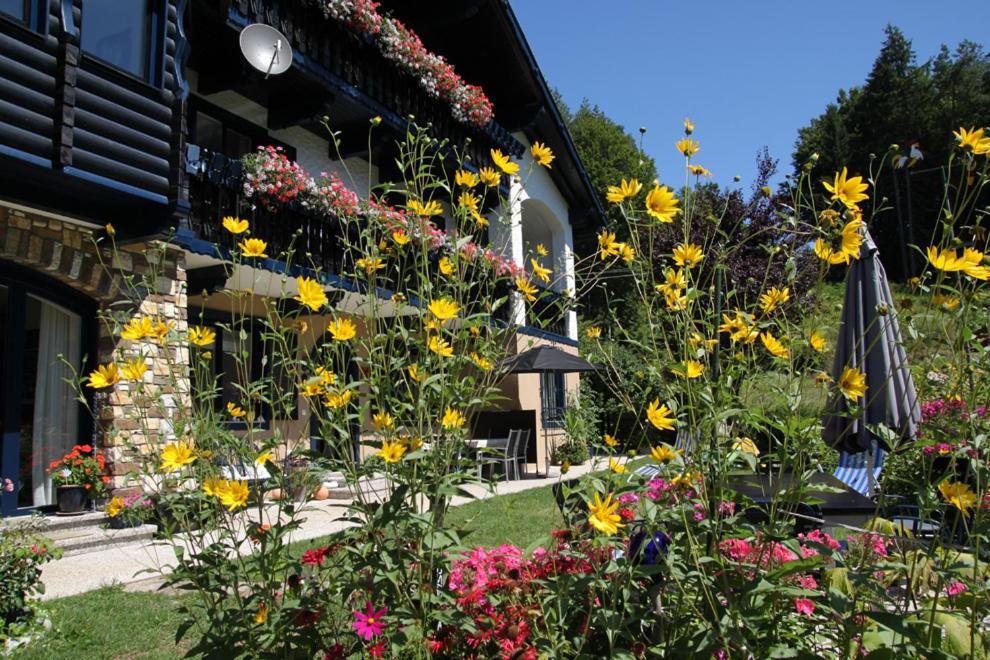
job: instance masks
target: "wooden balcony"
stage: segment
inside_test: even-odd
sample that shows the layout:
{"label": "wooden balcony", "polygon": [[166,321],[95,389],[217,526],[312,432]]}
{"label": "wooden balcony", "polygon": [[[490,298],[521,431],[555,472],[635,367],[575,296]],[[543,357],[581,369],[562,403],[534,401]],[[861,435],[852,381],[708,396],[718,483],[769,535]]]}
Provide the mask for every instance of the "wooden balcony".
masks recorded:
{"label": "wooden balcony", "polygon": [[346,253],[342,240],[344,229],[336,219],[307,213],[291,205],[275,211],[269,211],[244,196],[241,162],[218,153],[202,152],[197,159],[190,159],[189,195],[190,209],[187,228],[198,238],[212,243],[225,250],[232,250],[239,240],[223,228],[222,219],[226,216],[239,217],[251,221],[251,236],[267,241],[270,253],[273,257],[291,248],[295,256],[292,263],[331,275],[343,273]]}
{"label": "wooden balcony", "polygon": [[[414,77],[383,56],[375,44],[325,16],[313,3],[302,0],[231,0],[227,23],[241,27],[254,22],[262,22],[275,26],[288,37],[296,54],[296,63],[291,73],[305,79],[305,83],[319,82],[332,93],[331,120],[340,116],[351,117],[361,139],[361,148],[366,144],[367,119],[357,119],[358,115],[379,116],[395,131],[403,135],[411,116],[419,126],[430,125],[430,134],[440,140],[445,140],[475,164],[489,163],[489,150],[495,148],[520,157],[526,148],[495,120],[481,129],[455,120],[448,104],[427,94]],[[305,103],[289,93],[272,96],[273,105]],[[274,115],[294,116],[295,107],[274,110]],[[334,125],[335,129],[346,129],[350,127]]]}

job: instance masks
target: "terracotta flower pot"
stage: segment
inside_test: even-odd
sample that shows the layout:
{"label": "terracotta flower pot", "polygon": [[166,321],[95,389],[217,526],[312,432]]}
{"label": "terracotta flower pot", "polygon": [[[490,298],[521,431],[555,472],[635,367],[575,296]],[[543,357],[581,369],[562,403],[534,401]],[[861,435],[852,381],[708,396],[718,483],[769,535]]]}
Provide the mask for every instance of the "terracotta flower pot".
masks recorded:
{"label": "terracotta flower pot", "polygon": [[82,485],[65,485],[57,487],[57,494],[58,512],[68,514],[79,514],[83,512],[87,503],[87,493],[85,489]]}

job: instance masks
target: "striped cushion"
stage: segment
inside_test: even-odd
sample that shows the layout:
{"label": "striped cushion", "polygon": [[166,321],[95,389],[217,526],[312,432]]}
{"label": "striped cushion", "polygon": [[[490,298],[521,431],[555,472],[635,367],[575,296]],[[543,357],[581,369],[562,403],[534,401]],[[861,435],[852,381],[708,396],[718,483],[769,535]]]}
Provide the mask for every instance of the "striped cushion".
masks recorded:
{"label": "striped cushion", "polygon": [[[853,490],[865,496],[870,495],[870,480],[867,472],[868,460],[868,452],[849,453],[841,450],[838,467],[833,474],[836,478],[847,485]],[[873,476],[873,481],[878,483],[883,467],[886,452],[882,449],[877,448],[874,455]]]}

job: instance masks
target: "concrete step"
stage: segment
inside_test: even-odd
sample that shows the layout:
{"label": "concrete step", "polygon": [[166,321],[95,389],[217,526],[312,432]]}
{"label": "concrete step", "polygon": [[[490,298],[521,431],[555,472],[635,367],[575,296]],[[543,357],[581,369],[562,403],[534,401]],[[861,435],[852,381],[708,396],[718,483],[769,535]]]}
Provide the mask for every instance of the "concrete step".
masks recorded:
{"label": "concrete step", "polygon": [[[109,519],[104,511],[88,512],[77,515],[60,515],[53,513],[44,515],[44,529],[46,533],[61,530],[90,527],[105,525]],[[18,516],[0,519],[0,529],[28,521],[27,517]]]}
{"label": "concrete step", "polygon": [[335,487],[329,487],[330,494],[329,499],[334,500],[354,500],[355,492],[359,490],[367,496],[372,495],[379,495],[388,492],[388,480],[384,477],[375,477],[370,479],[361,479],[356,486],[348,485],[342,478]]}
{"label": "concrete step", "polygon": [[110,529],[104,526],[98,525],[86,527],[69,527],[58,529],[50,529],[45,535],[52,540],[55,546],[62,549],[63,556],[80,554],[98,549],[103,550],[109,546],[113,546],[147,541],[152,539],[157,530],[157,526],[150,524],[145,524],[137,527],[121,529]]}

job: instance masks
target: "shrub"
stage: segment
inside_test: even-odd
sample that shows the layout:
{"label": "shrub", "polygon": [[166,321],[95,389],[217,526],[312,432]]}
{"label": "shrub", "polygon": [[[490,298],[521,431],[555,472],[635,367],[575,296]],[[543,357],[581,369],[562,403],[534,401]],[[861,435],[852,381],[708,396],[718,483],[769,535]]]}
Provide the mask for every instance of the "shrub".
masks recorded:
{"label": "shrub", "polygon": [[572,465],[582,464],[589,459],[589,452],[588,445],[581,441],[573,439],[568,439],[554,450],[552,459],[554,464],[561,465],[567,464]]}
{"label": "shrub", "polygon": [[[359,283],[363,329],[333,308],[320,281],[274,273],[254,290],[276,291],[248,327],[239,291],[224,291],[234,347],[218,346],[206,333],[164,333],[153,347],[165,361],[188,348],[195,385],[188,405],[171,422],[177,439],[156,452],[133,446],[128,453],[174,522],[163,531],[178,560],[165,582],[194,596],[177,637],[194,636],[190,655],[310,657],[385,656],[620,657],[939,656],[983,653],[988,567],[979,551],[963,552],[936,537],[923,553],[880,521],[840,542],[822,530],[799,529],[794,514],[815,495],[807,487],[823,459],[821,401],[848,401],[847,416],[859,417],[870,393],[859,391],[855,377],[832,383],[816,374],[820,358],[804,325],[802,302],[828,274],[857,260],[869,209],[865,188],[886,178],[869,171],[868,183],[830,172],[823,187],[810,162],[802,178],[755,201],[766,223],[693,190],[617,181],[608,194],[629,226],[621,242],[610,229],[598,235],[598,251],[578,261],[583,289],[620,269],[630,280],[639,322],[586,334],[582,349],[603,367],[594,374],[609,391],[607,430],[621,427],[623,438],[601,438],[610,466],[556,492],[570,526],[528,555],[518,548],[470,549],[446,515],[453,498],[490,486],[478,477],[467,440],[472,415],[502,398],[500,366],[518,343],[512,325],[494,320],[505,307],[540,295],[523,265],[500,258],[498,246],[484,248],[478,208],[511,208],[499,195],[500,171],[485,167],[486,186],[472,172],[445,172],[434,140],[414,129],[400,145],[400,168],[407,178],[386,188],[392,208],[378,195],[339,217],[346,255],[338,278]],[[957,234],[935,250],[918,290],[938,298],[939,320],[928,339],[953,366],[943,384],[949,396],[984,403],[990,394],[990,370],[979,330],[988,315],[986,244],[965,192],[987,178],[982,132],[958,153],[966,167],[946,172],[961,201],[941,219]],[[923,516],[949,507],[954,539],[980,548],[986,544],[990,445],[978,416],[968,413],[939,431],[967,436],[956,473],[915,472],[914,492]],[[291,542],[307,506],[286,495],[328,469],[342,472],[355,494],[333,543],[300,551]],[[220,407],[212,367],[216,349],[247,373],[251,333],[271,348],[265,358],[290,372],[285,379],[267,375],[233,385],[236,400]],[[753,469],[761,459],[796,477],[764,501],[754,501],[731,487],[740,468]],[[574,408],[557,461],[580,462],[597,436],[591,402]],[[274,419],[287,419],[295,398],[285,381],[307,398],[314,423],[275,426],[259,435],[251,425],[266,402]],[[691,124],[679,148],[689,174],[700,176]],[[247,483],[224,468],[264,464],[271,477]],[[264,246],[231,250],[228,271],[249,265]],[[626,451],[637,447],[648,453],[649,478],[629,468]],[[139,380],[129,394],[161,408],[160,393]],[[440,230],[443,191],[463,192]],[[360,464],[354,457],[355,428],[373,460]],[[300,357],[298,336],[310,332],[311,352]],[[363,488],[371,475],[384,477],[379,493]],[[178,379],[186,366],[172,361],[164,377]],[[230,432],[231,417],[248,424],[242,437]],[[492,164],[507,174],[515,169],[496,153]],[[108,334],[120,332],[121,319],[109,315]],[[742,253],[749,267],[730,283]],[[879,425],[870,429],[886,440],[896,433]],[[351,200],[339,187],[319,193]],[[292,249],[279,256],[293,273]],[[136,427],[149,428],[138,407]],[[384,306],[380,290],[394,290]],[[226,230],[247,231],[235,220]]]}
{"label": "shrub", "polygon": [[0,643],[6,644],[32,634],[39,624],[39,609],[30,599],[44,592],[44,586],[40,580],[42,564],[60,557],[61,551],[52,547],[52,542],[40,534],[45,525],[42,518],[7,523],[0,528]]}

